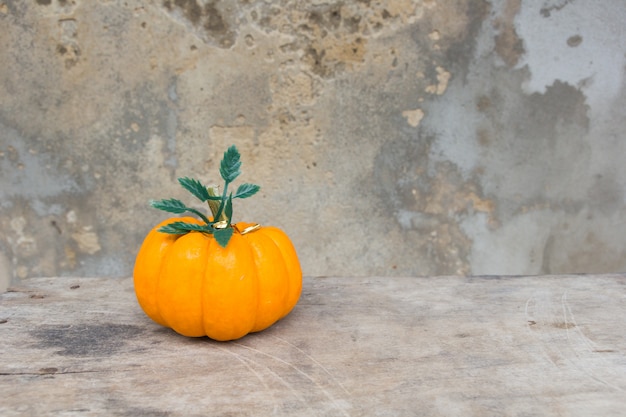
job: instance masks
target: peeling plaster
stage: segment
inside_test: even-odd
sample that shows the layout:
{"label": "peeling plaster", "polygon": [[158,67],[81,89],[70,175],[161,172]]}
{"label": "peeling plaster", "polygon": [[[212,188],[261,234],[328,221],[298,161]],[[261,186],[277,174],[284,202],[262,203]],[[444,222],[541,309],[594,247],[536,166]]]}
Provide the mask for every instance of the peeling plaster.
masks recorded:
{"label": "peeling plaster", "polygon": [[424,113],[421,109],[416,109],[414,110],[406,110],[402,112],[403,117],[407,118],[407,122],[410,126],[414,127],[417,127],[423,118],[425,114]]}
{"label": "peeling plaster", "polygon": [[[622,23],[626,18],[626,3],[622,2],[611,3],[610,7],[591,0],[582,0],[573,2],[564,2],[561,7],[541,8],[539,4],[524,3],[515,20],[516,29],[524,43],[526,52],[521,60],[516,64],[518,68],[527,67],[531,75],[524,84],[524,90],[529,94],[534,92],[543,93],[547,87],[558,81],[580,88],[584,93],[595,117],[600,117],[622,89],[624,82],[624,68],[626,64],[626,28]],[[535,17],[541,12],[541,20]]]}
{"label": "peeling plaster", "polygon": [[443,68],[438,66],[436,69],[437,74],[436,79],[437,77],[437,84],[428,86],[424,89],[427,93],[432,94],[442,95],[446,90],[451,76],[450,72],[447,71]]}

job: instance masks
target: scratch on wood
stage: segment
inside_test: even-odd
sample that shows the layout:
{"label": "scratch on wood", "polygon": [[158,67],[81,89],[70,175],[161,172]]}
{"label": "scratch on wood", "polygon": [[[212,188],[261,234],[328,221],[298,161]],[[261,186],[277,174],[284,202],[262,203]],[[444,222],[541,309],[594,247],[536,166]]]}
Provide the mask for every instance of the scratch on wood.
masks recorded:
{"label": "scratch on wood", "polygon": [[347,395],[351,395],[351,393],[331,374],[328,369],[311,356],[299,348],[295,345],[277,336],[272,336],[276,339],[286,344],[295,349],[309,359],[327,374]]}
{"label": "scratch on wood", "polygon": [[571,361],[574,365],[588,376],[592,380],[604,385],[612,388],[618,391],[625,391],[620,387],[613,384],[601,377],[587,366],[583,366],[588,361],[584,361],[580,354],[581,350],[574,346],[573,334],[570,333],[570,328],[576,328],[576,334],[578,334],[578,339],[589,353],[594,351],[595,343],[584,334],[578,326],[575,318],[567,299],[567,292],[564,292],[561,298],[561,303],[563,314],[563,320],[565,324],[571,323],[573,326],[566,326],[565,328],[569,345],[577,359],[576,361]]}
{"label": "scratch on wood", "polygon": [[331,401],[335,409],[339,411],[344,415],[349,416],[345,410],[337,404],[336,399],[317,381],[297,366],[282,359],[277,356],[267,353],[255,348],[236,342],[230,342],[233,344],[257,353],[270,358],[291,368],[314,384],[321,393],[327,398]]}
{"label": "scratch on wood", "polygon": [[[270,388],[263,377],[250,365],[250,362],[258,366],[259,363],[229,350],[218,346],[214,346],[219,350],[228,354],[234,357],[250,372],[255,376],[258,381],[262,384],[265,389],[265,393],[271,393],[274,412],[276,412],[279,408],[279,406],[273,391]],[[298,393],[288,384],[288,388],[298,397]],[[276,375],[281,382],[286,383],[283,379]],[[273,373],[269,368],[266,369],[270,372]],[[301,398],[298,399],[302,400]]]}

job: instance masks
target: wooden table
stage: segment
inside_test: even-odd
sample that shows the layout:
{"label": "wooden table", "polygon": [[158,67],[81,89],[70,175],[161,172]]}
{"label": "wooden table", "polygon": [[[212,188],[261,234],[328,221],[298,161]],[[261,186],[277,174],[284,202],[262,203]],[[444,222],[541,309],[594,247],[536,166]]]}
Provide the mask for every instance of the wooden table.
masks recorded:
{"label": "wooden table", "polygon": [[626,275],[577,276],[390,278],[305,278],[303,294],[293,313],[266,331],[226,344],[203,338],[185,338],[148,320],[136,303],[131,279],[62,278],[30,279],[0,296],[0,416],[17,416],[339,416],[626,416]]}

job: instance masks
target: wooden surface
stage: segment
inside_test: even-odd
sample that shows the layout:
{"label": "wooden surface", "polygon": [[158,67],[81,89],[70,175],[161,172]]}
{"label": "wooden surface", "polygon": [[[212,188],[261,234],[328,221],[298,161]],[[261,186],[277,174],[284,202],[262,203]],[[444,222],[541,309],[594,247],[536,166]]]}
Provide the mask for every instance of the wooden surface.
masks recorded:
{"label": "wooden surface", "polygon": [[130,279],[84,279],[66,278],[32,279],[0,296],[0,416],[304,416],[626,416],[626,275],[585,276],[440,278],[306,278],[302,298],[292,314],[266,331],[227,343],[182,337],[150,321],[137,306]]}

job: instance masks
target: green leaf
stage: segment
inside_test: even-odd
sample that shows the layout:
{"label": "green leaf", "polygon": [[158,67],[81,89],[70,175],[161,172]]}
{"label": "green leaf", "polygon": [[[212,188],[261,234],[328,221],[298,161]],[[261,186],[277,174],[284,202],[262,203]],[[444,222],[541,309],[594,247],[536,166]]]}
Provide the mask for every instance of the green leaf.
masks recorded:
{"label": "green leaf", "polygon": [[225,248],[233,234],[233,228],[231,227],[225,227],[227,228],[219,229],[214,229],[213,233],[216,240],[220,246]]}
{"label": "green leaf", "polygon": [[195,209],[186,206],[179,200],[173,198],[168,200],[153,201],[149,202],[152,207],[165,211],[176,214],[181,214],[187,212],[193,213],[202,219],[205,223],[209,223],[208,218],[202,213]]}
{"label": "green leaf", "polygon": [[182,186],[203,202],[207,201],[211,197],[208,192],[206,187],[201,183],[197,180],[186,177],[182,178],[177,179]]}
{"label": "green leaf", "polygon": [[220,173],[223,179],[228,183],[232,182],[236,178],[240,175],[241,171],[240,172],[241,163],[240,158],[240,154],[235,145],[232,145],[224,154],[224,156],[220,164]]}
{"label": "green leaf", "polygon": [[158,231],[163,233],[174,234],[184,234],[195,231],[198,232],[212,232],[207,225],[202,225],[190,223],[182,222],[173,222],[159,228]]}
{"label": "green leaf", "polygon": [[247,198],[255,194],[260,190],[260,186],[256,185],[257,184],[244,183],[239,186],[233,198]]}
{"label": "green leaf", "polygon": [[225,215],[228,220],[229,223],[229,225],[232,219],[233,208],[232,205],[232,192],[229,196],[228,200],[227,200],[225,205],[224,212]]}
{"label": "green leaf", "polygon": [[190,210],[179,200],[171,198],[173,199],[167,199],[156,201],[151,201],[150,205],[154,208],[168,212],[177,214],[181,214]]}

